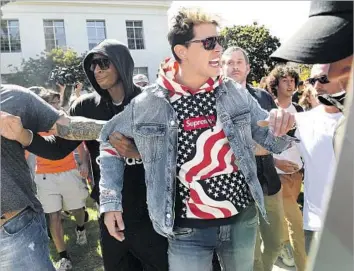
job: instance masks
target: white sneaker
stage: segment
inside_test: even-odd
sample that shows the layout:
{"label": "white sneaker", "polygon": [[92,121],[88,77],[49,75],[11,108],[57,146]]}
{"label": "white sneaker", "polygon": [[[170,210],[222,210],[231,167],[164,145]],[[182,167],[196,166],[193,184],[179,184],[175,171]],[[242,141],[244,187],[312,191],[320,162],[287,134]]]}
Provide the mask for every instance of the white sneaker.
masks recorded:
{"label": "white sneaker", "polygon": [[77,240],[76,239],[76,244],[80,245],[84,245],[87,244],[86,230],[80,231],[76,230]]}
{"label": "white sneaker", "polygon": [[289,242],[288,242],[284,244],[283,243],[282,248],[280,253],[280,257],[284,265],[288,266],[289,267],[294,267],[295,265],[295,264],[292,247],[291,246]]}
{"label": "white sneaker", "polygon": [[58,268],[55,270],[59,271],[63,271],[70,270],[72,269],[72,264],[70,260],[66,258],[62,258],[58,263]]}

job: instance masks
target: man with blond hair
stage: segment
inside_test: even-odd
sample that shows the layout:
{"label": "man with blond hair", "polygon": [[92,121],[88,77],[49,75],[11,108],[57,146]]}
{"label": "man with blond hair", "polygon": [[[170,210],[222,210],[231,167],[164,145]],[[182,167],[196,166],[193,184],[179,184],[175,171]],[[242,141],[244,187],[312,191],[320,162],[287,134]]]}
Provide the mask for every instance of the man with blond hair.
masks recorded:
{"label": "man with blond hair", "polygon": [[[109,135],[116,132],[134,139],[144,164],[147,186],[147,200],[149,212],[155,230],[169,239],[169,269],[173,271],[181,270],[202,271],[211,270],[213,251],[217,252],[222,268],[228,270],[248,271],[253,270],[254,252],[258,218],[256,205],[262,215],[266,217],[262,189],[257,179],[256,166],[253,150],[254,140],[271,152],[280,153],[294,140],[286,135],[294,123],[293,115],[276,108],[269,113],[261,108],[244,87],[232,80],[220,77],[221,39],[218,32],[218,22],[210,15],[199,10],[182,8],[172,16],[168,38],[174,58],[168,58],[162,63],[156,84],[148,87],[126,107],[124,111],[106,124],[101,133],[100,160],[101,175],[100,192],[100,211],[105,214],[105,221],[110,234],[120,241],[124,239],[124,223],[122,217],[122,199],[124,160],[109,143]],[[258,126],[257,122],[269,118],[271,128]]]}

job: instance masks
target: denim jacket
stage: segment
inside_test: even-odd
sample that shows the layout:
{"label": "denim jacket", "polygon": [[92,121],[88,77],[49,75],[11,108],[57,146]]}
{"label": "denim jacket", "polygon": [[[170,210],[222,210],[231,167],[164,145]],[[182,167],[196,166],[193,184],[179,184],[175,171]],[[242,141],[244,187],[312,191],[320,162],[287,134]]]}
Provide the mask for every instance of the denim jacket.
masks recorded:
{"label": "denim jacket", "polygon": [[[175,214],[176,171],[178,127],[176,114],[169,101],[168,91],[160,86],[155,84],[144,90],[142,94],[133,99],[123,112],[112,118],[102,129],[100,137],[100,155],[99,159],[101,171],[100,190],[100,212],[117,211],[122,211],[122,198],[121,193],[123,186],[123,178],[125,163],[124,159],[118,155],[109,155],[115,152],[108,140],[109,135],[116,131],[134,140],[144,164],[147,189],[147,201],[150,218],[156,231],[164,236],[174,236],[173,230]],[[254,153],[254,141],[263,146],[268,150],[274,153],[280,153],[287,148],[293,138],[287,136],[276,137],[266,128],[257,126],[257,120],[265,120],[268,116],[268,112],[262,109],[254,98],[239,84],[230,79],[226,78],[220,86],[215,89],[217,118],[222,122],[224,132],[236,157],[236,164],[242,171],[249,186],[250,191],[261,214],[266,217],[262,188],[257,178],[257,170]]]}

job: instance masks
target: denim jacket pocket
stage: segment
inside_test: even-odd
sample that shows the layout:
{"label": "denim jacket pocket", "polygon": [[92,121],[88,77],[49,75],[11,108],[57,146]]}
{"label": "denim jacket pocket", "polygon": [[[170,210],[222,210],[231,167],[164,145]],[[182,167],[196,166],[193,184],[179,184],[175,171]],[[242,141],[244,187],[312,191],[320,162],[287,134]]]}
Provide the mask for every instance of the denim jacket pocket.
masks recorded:
{"label": "denim jacket pocket", "polygon": [[233,124],[234,124],[235,129],[235,133],[240,140],[242,145],[247,148],[249,149],[253,149],[254,147],[254,142],[252,138],[251,123],[251,116],[249,112],[247,112],[240,115],[233,116],[231,119]]}
{"label": "denim jacket pocket", "polygon": [[135,131],[137,138],[136,143],[141,152],[142,159],[144,163],[151,163],[160,160],[162,156],[162,147],[166,133],[167,128],[165,124],[142,123],[135,126]]}

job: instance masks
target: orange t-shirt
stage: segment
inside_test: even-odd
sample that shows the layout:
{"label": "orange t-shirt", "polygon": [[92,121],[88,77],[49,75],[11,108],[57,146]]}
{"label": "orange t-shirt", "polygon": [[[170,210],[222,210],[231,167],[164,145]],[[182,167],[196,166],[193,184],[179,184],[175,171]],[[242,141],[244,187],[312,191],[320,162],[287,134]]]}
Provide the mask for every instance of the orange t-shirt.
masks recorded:
{"label": "orange t-shirt", "polygon": [[[69,171],[77,168],[77,165],[75,159],[74,154],[73,152],[64,158],[60,160],[50,160],[46,159],[36,156],[36,174],[46,174],[59,173]],[[39,134],[43,136],[51,135],[51,134],[43,132]]]}

